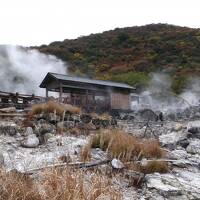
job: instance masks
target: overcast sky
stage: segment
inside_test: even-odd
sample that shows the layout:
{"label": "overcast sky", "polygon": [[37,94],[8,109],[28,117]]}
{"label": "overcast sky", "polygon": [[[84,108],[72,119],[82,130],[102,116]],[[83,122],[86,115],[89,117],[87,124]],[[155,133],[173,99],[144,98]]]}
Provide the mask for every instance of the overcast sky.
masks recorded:
{"label": "overcast sky", "polygon": [[0,0],[0,44],[16,44],[25,46],[47,44],[54,41],[61,41],[65,39],[77,38],[82,35],[87,35],[113,29],[119,27],[123,27],[148,24],[153,23],[165,23],[200,28],[200,0]]}

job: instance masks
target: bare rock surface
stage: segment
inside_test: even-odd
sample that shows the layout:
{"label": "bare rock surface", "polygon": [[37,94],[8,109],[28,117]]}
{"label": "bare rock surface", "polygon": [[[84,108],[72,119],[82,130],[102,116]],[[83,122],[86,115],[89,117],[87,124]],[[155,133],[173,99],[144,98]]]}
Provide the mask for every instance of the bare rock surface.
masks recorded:
{"label": "bare rock surface", "polygon": [[[44,167],[48,165],[51,165],[55,163],[59,163],[59,157],[68,154],[76,161],[79,157],[74,152],[79,152],[81,148],[87,141],[86,137],[80,138],[66,136],[60,137],[62,136],[53,136],[49,138],[46,144],[38,146],[38,138],[34,135],[29,135],[29,140],[26,140],[25,138],[26,144],[23,137],[17,138],[9,136],[5,136],[0,136],[0,151],[4,156],[4,164],[7,170],[15,169],[22,172],[30,170],[36,168]],[[58,146],[59,139],[62,143],[62,146]],[[26,147],[20,146],[22,142]],[[26,148],[28,147],[32,147],[37,146],[33,148]]]}
{"label": "bare rock surface", "polygon": [[176,173],[172,174],[160,174],[156,173],[151,175],[147,175],[147,187],[150,189],[154,189],[161,195],[165,198],[170,199],[182,199],[182,196],[185,196],[187,200],[188,199],[198,199],[200,194],[200,175],[199,171],[198,173],[187,171],[183,171],[177,168]]}

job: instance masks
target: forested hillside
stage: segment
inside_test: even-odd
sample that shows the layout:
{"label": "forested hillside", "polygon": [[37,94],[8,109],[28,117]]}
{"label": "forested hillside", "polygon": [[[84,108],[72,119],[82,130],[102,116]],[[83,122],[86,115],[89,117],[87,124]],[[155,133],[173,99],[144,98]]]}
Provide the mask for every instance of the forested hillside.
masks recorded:
{"label": "forested hillside", "polygon": [[44,45],[37,47],[41,52],[54,55],[68,63],[70,72],[79,75],[86,75],[95,78],[106,79],[124,82],[140,87],[145,85],[148,83],[149,73],[156,71],[159,72],[169,73],[173,79],[172,88],[174,92],[179,93],[185,87],[187,78],[191,76],[196,76],[200,75],[200,29],[195,29],[164,24],[154,24],[138,27],[118,28],[114,30],[82,37],[72,40],[67,39],[61,42],[53,42],[48,45]]}

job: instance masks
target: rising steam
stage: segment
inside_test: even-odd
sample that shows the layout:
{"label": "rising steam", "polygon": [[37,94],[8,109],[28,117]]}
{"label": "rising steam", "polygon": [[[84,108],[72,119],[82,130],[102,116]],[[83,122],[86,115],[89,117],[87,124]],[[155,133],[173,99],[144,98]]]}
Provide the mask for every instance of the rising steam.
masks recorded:
{"label": "rising steam", "polygon": [[154,73],[153,73],[148,87],[139,95],[139,104],[133,103],[134,106],[133,109],[141,109],[148,108],[156,111],[161,111],[165,113],[176,112],[179,110],[182,110],[187,108],[191,106],[195,106],[199,105],[200,95],[200,80],[198,79],[191,79],[188,84],[188,86],[183,93],[179,95],[175,95],[171,90],[171,80],[170,76],[166,74]]}
{"label": "rising steam", "polygon": [[43,54],[36,50],[25,49],[20,47],[14,46],[8,46],[2,45],[0,48],[0,69],[1,67],[0,76],[0,90],[8,92],[17,92],[21,93],[43,95],[45,90],[39,88],[39,85],[45,76],[49,72],[55,72],[65,74],[67,73],[67,68],[64,63],[53,56]]}

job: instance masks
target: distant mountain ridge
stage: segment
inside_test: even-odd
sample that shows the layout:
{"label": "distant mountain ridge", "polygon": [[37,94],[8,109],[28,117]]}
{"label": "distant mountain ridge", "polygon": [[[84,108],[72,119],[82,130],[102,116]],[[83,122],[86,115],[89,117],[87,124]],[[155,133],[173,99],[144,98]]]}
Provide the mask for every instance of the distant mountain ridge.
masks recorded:
{"label": "distant mountain ridge", "polygon": [[162,72],[170,74],[172,78],[172,90],[177,93],[180,93],[185,86],[187,77],[200,76],[200,29],[196,29],[171,25],[165,24],[152,24],[144,26],[139,26],[124,28],[117,28],[113,30],[82,37],[76,39],[70,40],[67,39],[61,42],[53,42],[48,45],[43,45],[39,47],[32,47],[39,49],[42,53],[51,54],[67,62],[69,66],[69,71],[77,75],[86,75],[90,77],[117,81],[124,82],[134,86],[141,87],[148,83],[149,75],[152,72]]}

